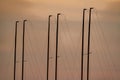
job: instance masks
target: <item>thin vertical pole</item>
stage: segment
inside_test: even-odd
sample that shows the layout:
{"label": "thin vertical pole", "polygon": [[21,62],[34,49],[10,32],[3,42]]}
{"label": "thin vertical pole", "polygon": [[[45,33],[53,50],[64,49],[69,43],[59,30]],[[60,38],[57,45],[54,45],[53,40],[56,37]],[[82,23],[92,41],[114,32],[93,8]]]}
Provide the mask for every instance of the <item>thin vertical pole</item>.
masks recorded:
{"label": "thin vertical pole", "polygon": [[87,80],[89,80],[89,65],[90,59],[89,61],[90,49],[90,37],[91,25],[91,10],[94,8],[90,8],[89,13],[89,19],[88,32],[88,47],[87,51],[88,55],[87,56]]}
{"label": "thin vertical pole", "polygon": [[55,63],[55,80],[57,80],[57,65],[58,59],[57,61],[58,53],[58,35],[59,23],[59,17],[60,13],[58,13],[57,16],[57,22],[56,35],[56,55],[55,60],[56,58]]}
{"label": "thin vertical pole", "polygon": [[50,39],[50,19],[52,16],[53,15],[49,15],[48,20],[48,39],[47,52],[47,80],[48,80],[49,74],[49,51]]}
{"label": "thin vertical pole", "polygon": [[16,53],[17,41],[17,25],[19,21],[16,21],[15,24],[15,38],[14,51],[14,80],[16,79]]}
{"label": "thin vertical pole", "polygon": [[25,36],[25,22],[28,20],[24,20],[23,23],[23,38],[22,51],[22,80],[24,80],[24,48]]}
{"label": "thin vertical pole", "polygon": [[83,62],[84,58],[83,60],[84,52],[84,22],[85,18],[84,20],[85,16],[85,11],[88,9],[83,9],[83,17],[82,30],[82,48],[81,61],[81,80],[83,80]]}

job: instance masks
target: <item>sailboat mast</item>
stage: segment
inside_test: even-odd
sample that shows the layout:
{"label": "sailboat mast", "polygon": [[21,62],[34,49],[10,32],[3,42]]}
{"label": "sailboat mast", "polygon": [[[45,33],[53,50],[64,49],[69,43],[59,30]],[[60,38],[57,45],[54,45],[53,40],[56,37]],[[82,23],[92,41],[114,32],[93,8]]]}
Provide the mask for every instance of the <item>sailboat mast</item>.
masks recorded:
{"label": "sailboat mast", "polygon": [[59,16],[62,14],[58,13],[57,16],[57,21],[56,34],[56,51],[55,64],[55,80],[57,80],[57,67],[58,63],[57,65],[58,62],[58,58],[57,60],[58,54],[58,36],[59,24]]}
{"label": "sailboat mast", "polygon": [[83,80],[83,62],[84,50],[84,22],[85,18],[84,20],[85,16],[85,11],[88,9],[83,9],[83,16],[82,29],[82,48],[81,61],[81,80]]}
{"label": "sailboat mast", "polygon": [[88,43],[87,56],[87,80],[89,80],[89,66],[90,58],[89,60],[90,50],[90,39],[91,27],[91,12],[93,8],[90,8],[89,11],[89,17],[88,30]]}
{"label": "sailboat mast", "polygon": [[17,79],[16,78],[16,53],[17,41],[17,25],[19,22],[20,21],[16,21],[15,24],[15,38],[14,51],[14,78],[13,76],[14,79],[13,80]]}
{"label": "sailboat mast", "polygon": [[47,77],[46,75],[47,79],[48,80],[49,74],[49,51],[50,39],[50,19],[52,16],[53,15],[49,15],[48,20],[48,39],[47,52]]}
{"label": "sailboat mast", "polygon": [[24,48],[25,36],[25,22],[28,20],[24,20],[23,23],[23,35],[22,48],[22,80],[24,80],[24,51],[25,53]]}

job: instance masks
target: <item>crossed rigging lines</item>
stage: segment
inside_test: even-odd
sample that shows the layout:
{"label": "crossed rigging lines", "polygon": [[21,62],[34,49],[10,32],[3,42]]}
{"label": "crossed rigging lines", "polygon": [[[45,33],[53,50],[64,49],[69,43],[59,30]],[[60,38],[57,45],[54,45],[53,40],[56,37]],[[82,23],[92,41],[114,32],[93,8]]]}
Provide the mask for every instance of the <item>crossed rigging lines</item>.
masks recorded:
{"label": "crossed rigging lines", "polygon": [[[56,27],[57,25],[56,32],[56,50],[55,65],[55,80],[57,80],[57,75],[58,77],[57,72],[58,60],[57,56],[58,58],[58,44],[59,36],[58,38],[59,26],[59,17],[61,14],[62,13],[58,13],[57,16],[57,23]],[[89,17],[89,21],[88,36],[88,52],[87,67],[87,80],[89,80],[89,59],[90,45],[90,31],[91,17],[91,10],[94,8],[90,8]],[[23,23],[23,33],[22,48],[22,80],[24,80],[24,55],[25,49],[24,51],[25,37],[25,24],[27,20],[24,20]],[[51,15],[49,15],[48,24],[48,41],[47,56],[47,80],[48,80],[49,72],[49,42],[50,34],[49,36],[50,32],[50,19]],[[83,30],[82,34],[83,32],[82,39],[82,53],[81,66],[82,66],[81,69],[81,80],[83,80],[83,51],[84,47],[83,49],[84,45],[84,13],[86,9],[84,9],[83,12],[83,27],[82,32]],[[17,31],[17,25],[18,21],[16,21],[15,34],[15,44],[14,59],[14,80],[15,80],[16,68],[16,49],[17,37],[17,33],[16,35]]]}
{"label": "crossed rigging lines", "polygon": [[[59,39],[58,34],[58,32],[59,28],[58,30],[59,26],[59,16],[62,14],[58,13],[57,16],[57,21],[56,36],[56,55],[55,60],[56,58],[55,63],[55,80],[57,80],[57,70],[58,62],[57,64],[58,60],[57,62],[58,57],[57,59],[58,55],[58,39],[59,41],[58,37]],[[48,78],[49,74],[49,46],[50,32],[50,18],[53,16],[50,15],[48,19],[48,40],[47,55],[47,73],[46,71],[47,75],[46,73],[47,80],[50,78]],[[88,61],[87,70],[87,80],[89,80],[89,59],[90,45],[90,30],[91,16],[91,10],[94,8],[90,8],[89,17],[89,28],[88,32],[89,30],[88,35],[89,35],[88,38],[88,56],[87,54],[88,58],[87,61],[88,59],[87,63]],[[85,10],[87,9],[84,9],[83,12],[83,23],[82,27],[83,25],[82,32],[83,30],[82,35],[83,33],[82,40],[82,53],[81,56],[82,54],[81,59],[81,80],[83,80],[83,55],[84,51],[83,53],[84,47],[84,22]],[[23,23],[23,42],[22,55],[23,55],[22,60],[22,80],[24,80],[24,46],[25,34],[24,36],[25,32],[25,22],[28,20],[24,20]],[[16,41],[17,43],[16,34],[15,37],[15,49],[14,53],[15,51],[14,55],[15,53],[14,58],[14,80],[15,80],[15,79],[16,65],[15,67],[16,63],[16,56],[15,58],[16,54],[16,44],[17,46]],[[17,33],[17,27],[18,21],[16,21],[16,32],[14,33]]]}

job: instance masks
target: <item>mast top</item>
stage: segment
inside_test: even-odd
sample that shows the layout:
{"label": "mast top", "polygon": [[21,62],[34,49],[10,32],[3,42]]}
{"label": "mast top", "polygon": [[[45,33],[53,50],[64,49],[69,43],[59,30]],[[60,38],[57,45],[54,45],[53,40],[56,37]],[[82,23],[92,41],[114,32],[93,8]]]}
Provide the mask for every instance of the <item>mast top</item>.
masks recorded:
{"label": "mast top", "polygon": [[52,17],[52,15],[49,15],[49,17]]}
{"label": "mast top", "polygon": [[59,15],[61,15],[61,13],[56,14]]}

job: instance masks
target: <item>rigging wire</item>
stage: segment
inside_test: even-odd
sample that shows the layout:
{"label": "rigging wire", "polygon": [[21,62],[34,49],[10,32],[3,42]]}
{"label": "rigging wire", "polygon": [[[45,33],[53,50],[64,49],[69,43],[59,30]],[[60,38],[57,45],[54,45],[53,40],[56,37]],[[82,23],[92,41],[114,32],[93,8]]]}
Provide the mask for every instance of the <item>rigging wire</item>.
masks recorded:
{"label": "rigging wire", "polygon": [[[33,54],[33,48],[31,47],[33,45],[31,44],[30,36],[28,35],[28,31],[27,31],[28,29],[26,30],[26,36],[28,36],[26,37],[27,38],[27,42],[26,43],[28,43],[29,47],[27,46],[28,49],[29,50],[29,55],[31,57],[31,59],[33,62],[31,64],[33,63],[36,64],[36,62],[34,58],[32,55]],[[33,74],[36,79],[35,75]],[[28,37],[28,38],[27,37]]]}
{"label": "rigging wire", "polygon": [[[58,46],[60,46],[59,49],[59,53],[60,51],[60,49],[62,53],[62,50],[60,48],[64,48],[62,47],[61,38],[61,33],[62,29],[61,31],[62,27],[60,27],[59,30],[59,37],[60,35],[59,40],[60,45]],[[64,59],[62,59],[63,57],[63,54],[59,54],[59,55],[61,59],[62,60],[65,62],[67,61],[64,61]],[[63,63],[62,64],[64,65],[61,65],[65,67],[65,64]],[[64,25],[59,25],[62,26]],[[61,22],[61,21],[60,20],[60,22]],[[65,54],[66,54],[66,53],[65,52]],[[61,56],[62,56],[62,57],[61,57]]]}
{"label": "rigging wire", "polygon": [[[72,43],[69,47],[70,47],[71,53],[74,58],[76,55],[77,51],[77,47],[74,42],[73,37],[72,39],[70,28],[69,29],[70,26],[68,24],[67,19],[64,14],[64,19],[63,17],[65,24],[64,22],[65,25],[64,30],[67,30],[63,33],[67,35],[65,36],[68,37],[68,41]],[[77,64],[76,61],[75,64]],[[70,43],[69,42],[69,44],[70,44]],[[78,44],[77,43],[77,45],[78,45]],[[72,46],[71,47],[71,45],[72,45]],[[76,59],[77,58],[75,58],[75,59]]]}
{"label": "rigging wire", "polygon": [[[100,68],[101,69],[104,69],[103,68],[102,64],[104,64],[104,62],[100,62],[102,61],[100,59],[104,58],[99,56],[101,55],[97,53],[100,53],[100,49],[102,53],[104,53],[103,50],[103,49],[100,45],[102,44],[101,41],[102,43],[101,38],[99,32],[100,31],[96,28],[100,26],[97,26],[94,22],[93,27],[94,31],[93,29],[94,33],[93,34],[95,35],[92,35],[96,37],[94,38],[92,37],[94,41],[92,42],[94,42],[94,46],[96,46],[93,48],[97,48],[93,50],[95,50],[97,54],[93,54],[96,55],[97,59],[97,61],[100,63],[98,64]],[[104,70],[102,70],[103,76],[105,77],[105,73],[103,71]],[[94,21],[95,19],[94,14],[93,16]],[[96,45],[95,43],[96,41]],[[99,49],[99,50],[98,51],[98,49]]]}
{"label": "rigging wire", "polygon": [[[65,14],[63,14],[64,23],[67,29],[66,28],[67,31],[65,32],[69,34],[68,35],[70,39],[72,42],[73,44],[74,42],[74,41],[71,34],[75,34],[73,33],[71,33],[70,27],[68,23],[68,20]],[[79,43],[75,45],[74,43],[73,46],[74,48],[75,46],[75,50],[78,50],[80,45],[79,45],[81,41],[81,39],[79,38],[81,38],[81,34],[80,33],[78,37],[79,37],[78,39]],[[76,27],[75,25],[74,29]],[[75,53],[77,53],[76,51]]]}
{"label": "rigging wire", "polygon": [[[32,47],[32,46],[35,46],[32,43],[31,39],[30,39],[30,35],[27,36],[29,37],[29,41],[31,46],[30,46],[33,51],[32,52],[38,53],[36,52],[37,51],[35,47]],[[39,66],[40,63],[39,63],[37,56],[35,56],[33,58],[37,66],[38,65],[38,67],[41,67]],[[39,70],[37,71],[39,75],[41,72]],[[41,75],[41,79],[43,79]],[[34,38],[35,40],[36,38]],[[31,55],[32,56],[32,54]],[[34,58],[35,57],[35,59]],[[35,55],[35,54],[34,54]],[[39,68],[38,68],[39,69]],[[39,71],[39,72],[38,71]]]}
{"label": "rigging wire", "polygon": [[[99,19],[98,11],[96,10],[96,17],[98,21],[98,25],[102,26],[99,29],[100,29],[101,33],[106,44],[107,50],[106,51],[108,51],[108,53],[110,53],[109,55],[110,55],[109,57],[111,58],[110,56],[113,56],[111,54],[113,54],[110,51],[109,45],[105,37],[105,34],[102,27],[103,27],[103,22],[100,21],[100,19]],[[112,61],[112,63],[114,67],[114,62]],[[114,69],[116,69],[114,68]]]}
{"label": "rigging wire", "polygon": [[[104,32],[102,27],[103,27],[103,25],[101,21],[100,22],[99,17],[96,9],[96,17],[98,21],[98,25],[102,26],[100,28],[99,26],[99,28],[101,32],[101,34],[103,38],[106,45],[106,49],[105,49],[107,54],[108,52],[109,54],[108,56],[106,53],[108,60],[109,58],[109,64],[107,65],[112,66],[108,69],[112,69],[114,70],[115,69],[114,64],[114,63],[111,57],[112,57],[111,53],[112,54],[110,51],[110,50],[107,40],[106,40]],[[115,74],[111,71],[113,70],[110,70],[110,71],[112,75],[111,79],[114,79],[115,78]]]}
{"label": "rigging wire", "polygon": [[[68,27],[69,29],[68,24],[66,20],[68,19],[65,20],[65,18],[62,19],[65,21],[64,25],[66,23],[65,27],[63,27],[62,31],[64,35],[63,37],[68,38],[64,40],[66,41],[66,40],[70,42],[72,41],[72,43],[69,47],[67,44],[68,47],[67,48],[71,56],[72,59],[72,56],[74,60],[73,63],[74,61],[73,65],[76,64],[75,58],[76,60],[75,55],[76,54],[72,54],[77,52],[73,51],[74,50],[72,37],[71,38],[70,31],[69,32]],[[74,67],[76,66],[73,66],[70,68],[75,69]],[[74,75],[76,73],[71,73]],[[63,17],[65,16],[64,14]],[[75,75],[74,78],[75,80]],[[70,44],[69,42],[68,44]],[[72,48],[71,46],[72,44]],[[61,37],[62,37],[62,36],[61,35]],[[62,39],[62,41],[63,41],[63,40]],[[75,48],[76,48],[76,47],[75,46]],[[67,54],[67,56],[68,56],[68,55]]]}
{"label": "rigging wire", "polygon": [[[103,62],[104,66],[106,64],[106,67],[110,65],[110,59],[107,57],[110,56],[105,53],[108,53],[107,50],[106,50],[104,45],[106,44],[103,44],[103,41],[106,43],[104,35],[102,33],[101,29],[98,29],[102,27],[103,26],[101,26],[97,23],[94,25],[99,26],[95,28],[97,29],[96,32],[97,30],[96,34],[98,34],[101,46],[102,49],[100,50],[104,52],[102,52],[103,55],[101,59],[104,58],[104,64]],[[104,70],[104,75],[105,75],[105,71]],[[97,19],[96,21],[98,21]],[[103,48],[103,46],[104,46],[104,47]],[[108,63],[106,63],[106,62],[107,62]],[[111,77],[111,79],[112,79],[112,78]],[[105,76],[104,76],[104,77],[105,77]]]}

